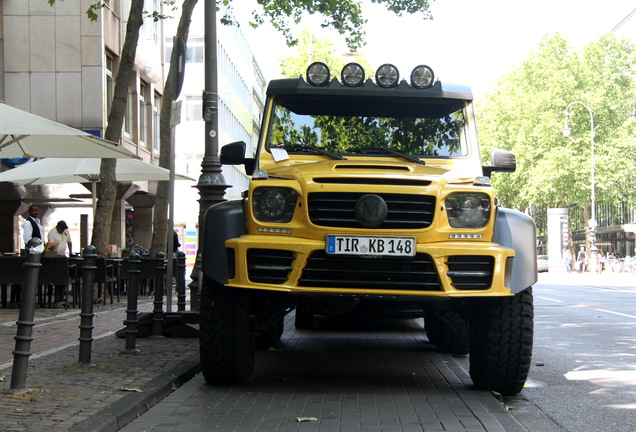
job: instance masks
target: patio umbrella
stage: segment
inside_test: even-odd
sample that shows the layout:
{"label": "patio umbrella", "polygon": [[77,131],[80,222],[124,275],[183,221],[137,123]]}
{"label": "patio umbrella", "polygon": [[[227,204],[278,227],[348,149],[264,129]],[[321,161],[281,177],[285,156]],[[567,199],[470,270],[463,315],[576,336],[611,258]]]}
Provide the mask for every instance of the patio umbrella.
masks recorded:
{"label": "patio umbrella", "polygon": [[71,158],[137,158],[134,154],[116,143],[94,136],[88,133],[18,109],[0,102],[0,158],[58,157]]}
{"label": "patio umbrella", "polygon": [[[92,191],[93,209],[95,209],[96,199],[96,183],[99,179],[101,158],[47,158],[30,163],[25,164],[13,169],[0,173],[0,182],[5,181],[26,185],[37,185],[92,182]],[[135,159],[119,159],[116,164],[116,181],[120,182],[135,181],[170,180],[170,170]],[[176,174],[174,179],[195,181],[191,177]]]}

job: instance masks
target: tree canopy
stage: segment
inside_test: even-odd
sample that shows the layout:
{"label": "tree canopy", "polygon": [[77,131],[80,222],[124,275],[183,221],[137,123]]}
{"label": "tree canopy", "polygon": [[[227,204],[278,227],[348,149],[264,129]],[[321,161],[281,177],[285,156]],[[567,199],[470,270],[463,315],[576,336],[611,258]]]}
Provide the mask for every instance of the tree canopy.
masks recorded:
{"label": "tree canopy", "polygon": [[[495,147],[513,151],[517,158],[517,171],[512,174],[498,174],[493,177],[493,184],[504,205],[524,210],[534,205],[538,210],[550,207],[589,206],[591,194],[592,151],[591,138],[591,118],[586,106],[592,111],[594,123],[594,159],[597,202],[616,204],[623,202],[633,202],[633,180],[636,173],[636,121],[634,117],[636,98],[636,50],[633,42],[608,34],[587,45],[579,52],[575,51],[564,38],[557,34],[545,38],[523,64],[500,79],[492,93],[485,96],[477,107],[481,146],[485,156]],[[571,137],[562,136],[567,107]]]}

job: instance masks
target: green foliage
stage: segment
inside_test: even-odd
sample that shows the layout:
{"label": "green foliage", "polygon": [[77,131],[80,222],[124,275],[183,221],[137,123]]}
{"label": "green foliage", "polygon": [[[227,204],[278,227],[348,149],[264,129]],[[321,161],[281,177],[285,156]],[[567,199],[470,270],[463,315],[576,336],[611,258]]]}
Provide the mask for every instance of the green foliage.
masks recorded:
{"label": "green foliage", "polygon": [[618,40],[612,35],[605,35],[578,52],[573,51],[565,39],[558,34],[544,39],[539,46],[520,67],[500,79],[495,90],[478,104],[478,119],[482,148],[485,157],[494,146],[513,151],[517,157],[518,170],[512,174],[495,174],[492,182],[503,204],[521,209],[529,208],[531,203],[540,209],[578,204],[583,207],[589,204],[591,192],[591,127],[589,111],[579,104],[572,104],[569,109],[569,125],[572,129],[571,137],[565,138],[562,133],[565,120],[564,110],[573,102],[580,102],[589,107],[593,113],[595,129],[595,188],[598,202],[616,203],[632,200],[633,180],[636,170],[636,151],[634,147],[636,132],[636,120],[634,116],[636,89],[636,52],[634,44],[628,40]]}
{"label": "green foliage", "polygon": [[[361,0],[325,0],[321,1],[309,0],[298,0],[294,1],[282,0],[257,0],[261,10],[252,12],[252,20],[249,25],[256,28],[268,19],[275,29],[282,33],[291,47],[299,43],[292,33],[290,25],[299,23],[304,13],[312,15],[318,14],[325,18],[320,27],[335,29],[339,34],[344,35],[348,47],[353,50],[363,45],[364,35],[363,25],[368,21],[363,17]],[[372,3],[382,4],[390,11],[401,17],[405,13],[413,14],[417,13],[421,15],[423,19],[430,19],[429,0],[372,0]],[[222,23],[227,24],[232,23],[232,8],[234,4],[240,4],[233,0],[216,0],[226,8],[227,12],[221,19]]]}

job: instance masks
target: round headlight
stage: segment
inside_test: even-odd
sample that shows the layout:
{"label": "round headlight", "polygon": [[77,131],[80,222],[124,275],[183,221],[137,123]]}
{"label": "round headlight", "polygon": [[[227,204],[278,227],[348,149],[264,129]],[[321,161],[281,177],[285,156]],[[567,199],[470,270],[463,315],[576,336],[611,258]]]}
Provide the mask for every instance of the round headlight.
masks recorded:
{"label": "round headlight", "polygon": [[362,66],[356,63],[349,63],[343,67],[341,74],[341,79],[344,85],[351,87],[355,87],[359,86],[363,84],[365,78],[365,74]]}
{"label": "round headlight", "polygon": [[449,223],[454,228],[482,228],[487,224],[490,216],[490,197],[484,193],[453,193],[446,198],[446,207]]}
{"label": "round headlight", "polygon": [[307,79],[310,84],[315,86],[319,86],[326,85],[329,81],[330,77],[330,73],[329,69],[327,65],[321,62],[315,62],[310,65],[307,70]]}
{"label": "round headlight", "polygon": [[257,220],[264,222],[270,222],[285,223],[291,221],[296,203],[296,193],[292,189],[284,188],[260,187],[253,191],[252,200],[252,209]]}
{"label": "round headlight", "polygon": [[412,70],[411,77],[411,85],[416,88],[422,89],[428,88],[432,86],[434,82],[434,75],[433,70],[429,67],[425,65],[419,65]]}
{"label": "round headlight", "polygon": [[399,73],[397,69],[394,65],[390,64],[383,64],[377,69],[375,79],[376,77],[376,83],[381,87],[388,88],[393,87],[397,85],[399,80]]}

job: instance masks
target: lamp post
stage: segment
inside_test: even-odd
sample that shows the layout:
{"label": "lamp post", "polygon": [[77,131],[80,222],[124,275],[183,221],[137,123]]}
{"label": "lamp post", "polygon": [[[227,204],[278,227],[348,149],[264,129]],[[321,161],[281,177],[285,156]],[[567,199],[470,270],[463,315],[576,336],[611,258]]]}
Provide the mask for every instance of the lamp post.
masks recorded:
{"label": "lamp post", "polygon": [[579,104],[588,110],[590,118],[590,123],[591,133],[590,137],[591,157],[591,217],[588,223],[589,230],[590,252],[591,270],[596,271],[597,267],[596,252],[597,254],[596,241],[596,230],[597,226],[596,213],[595,177],[595,165],[594,120],[592,111],[586,104],[576,101],[569,104],[564,111],[565,117],[565,123],[563,129],[563,135],[568,138],[571,134],[571,129],[569,126],[569,110],[572,105]]}

